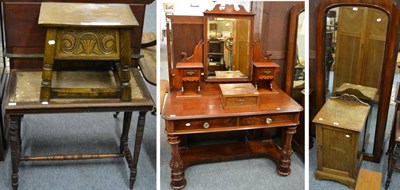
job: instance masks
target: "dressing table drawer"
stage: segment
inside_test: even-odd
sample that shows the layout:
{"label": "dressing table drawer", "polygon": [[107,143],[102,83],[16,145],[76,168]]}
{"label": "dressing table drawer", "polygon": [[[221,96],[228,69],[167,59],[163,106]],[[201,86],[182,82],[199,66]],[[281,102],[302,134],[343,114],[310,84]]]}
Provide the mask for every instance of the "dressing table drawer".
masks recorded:
{"label": "dressing table drawer", "polygon": [[236,121],[237,121],[235,117],[231,117],[233,118],[215,118],[201,119],[185,120],[175,121],[174,126],[176,131],[181,130],[187,130],[206,129],[216,128],[229,127],[236,126]]}
{"label": "dressing table drawer", "polygon": [[200,79],[200,69],[183,69],[181,70],[182,80],[187,81],[199,81]]}
{"label": "dressing table drawer", "polygon": [[258,71],[259,79],[273,79],[274,77],[275,68],[259,68]]}
{"label": "dressing table drawer", "polygon": [[293,114],[277,114],[273,115],[266,115],[254,116],[250,116],[240,117],[239,120],[239,126],[256,125],[273,125],[287,123],[294,123],[295,121],[295,115]]}

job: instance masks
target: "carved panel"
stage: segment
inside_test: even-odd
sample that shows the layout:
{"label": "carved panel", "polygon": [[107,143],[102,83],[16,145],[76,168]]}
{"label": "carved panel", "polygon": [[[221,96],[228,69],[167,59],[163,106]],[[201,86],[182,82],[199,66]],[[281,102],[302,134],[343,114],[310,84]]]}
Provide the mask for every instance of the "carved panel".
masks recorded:
{"label": "carved panel", "polygon": [[62,29],[58,33],[56,43],[57,48],[56,55],[56,59],[90,59],[94,58],[99,59],[99,58],[108,59],[118,59],[120,54],[119,45],[119,34],[118,30],[106,29],[91,29]]}

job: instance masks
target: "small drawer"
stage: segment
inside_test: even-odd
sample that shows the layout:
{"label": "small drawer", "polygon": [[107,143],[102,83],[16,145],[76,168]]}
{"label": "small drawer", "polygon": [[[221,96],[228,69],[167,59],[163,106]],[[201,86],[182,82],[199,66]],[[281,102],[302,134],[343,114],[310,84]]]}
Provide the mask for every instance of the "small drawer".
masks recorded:
{"label": "small drawer", "polygon": [[199,81],[200,79],[200,70],[198,69],[182,69],[181,73],[182,77],[182,80],[187,81]]}
{"label": "small drawer", "polygon": [[274,76],[275,68],[262,68],[258,70],[260,78],[262,79],[265,78],[269,78],[267,79],[271,78],[271,80]]}
{"label": "small drawer", "polygon": [[182,69],[182,77],[196,77],[200,76],[199,71],[198,69]]}
{"label": "small drawer", "polygon": [[272,125],[286,123],[294,123],[294,114],[275,114],[273,115],[266,115],[254,116],[250,116],[240,117],[239,120],[239,124],[240,126],[253,125]]}
{"label": "small drawer", "polygon": [[248,96],[244,97],[227,97],[223,98],[223,103],[224,107],[242,107],[255,106],[257,105],[258,97],[259,96]]}
{"label": "small drawer", "polygon": [[203,129],[220,128],[236,126],[236,118],[210,118],[208,119],[201,119],[185,120],[175,121],[174,125],[175,129],[175,131],[184,130],[194,130]]}

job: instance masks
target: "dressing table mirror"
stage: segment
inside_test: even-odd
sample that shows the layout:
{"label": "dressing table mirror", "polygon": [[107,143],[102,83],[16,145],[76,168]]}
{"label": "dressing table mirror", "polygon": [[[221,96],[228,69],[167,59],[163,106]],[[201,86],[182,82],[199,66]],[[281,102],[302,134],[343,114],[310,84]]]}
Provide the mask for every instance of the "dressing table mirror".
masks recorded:
{"label": "dressing table mirror", "polygon": [[[304,6],[304,2],[301,2],[291,8],[289,20],[289,28],[290,26],[288,37],[288,53],[287,60],[286,77],[285,92],[292,97],[295,101],[304,106],[305,78],[304,74],[305,68],[305,35],[306,31],[304,23],[305,17]],[[294,137],[293,142],[293,148],[300,153],[304,158],[304,112],[302,112],[300,116],[300,123],[298,127],[297,132]]]}
{"label": "dressing table mirror", "polygon": [[205,77],[207,82],[226,81],[232,82],[237,81],[251,81],[251,64],[252,60],[251,55],[252,50],[253,34],[252,36],[254,25],[254,14],[242,9],[236,12],[237,11],[230,10],[234,8],[228,5],[222,12],[220,6],[216,6],[213,10],[204,12],[204,22],[205,24],[204,39],[207,39],[204,45],[205,53],[204,59],[206,76]]}
{"label": "dressing table mirror", "polygon": [[386,127],[390,96],[392,87],[397,49],[398,11],[390,0],[351,0],[345,1],[325,0],[320,3],[318,8],[316,46],[316,87],[317,107],[318,111],[330,97],[339,96],[345,94],[351,94],[371,106],[363,132],[360,135],[360,141],[359,145],[363,155],[363,159],[368,161],[379,162],[383,151],[385,131]]}
{"label": "dressing table mirror", "polygon": [[[204,16],[179,16],[175,15],[167,16],[167,44],[170,87],[170,91],[165,101],[162,117],[165,121],[165,129],[171,149],[171,159],[170,163],[171,175],[170,187],[174,189],[181,189],[185,187],[186,181],[183,171],[188,167],[198,164],[262,157],[271,158],[276,165],[270,172],[276,171],[279,175],[286,176],[291,174],[292,137],[296,132],[300,113],[303,109],[299,104],[274,84],[274,78],[280,66],[262,55],[260,46],[253,42],[254,14],[248,11],[242,6],[236,7],[232,5],[216,5],[213,9],[204,11]],[[266,129],[281,128],[284,134],[279,145],[264,133]]]}

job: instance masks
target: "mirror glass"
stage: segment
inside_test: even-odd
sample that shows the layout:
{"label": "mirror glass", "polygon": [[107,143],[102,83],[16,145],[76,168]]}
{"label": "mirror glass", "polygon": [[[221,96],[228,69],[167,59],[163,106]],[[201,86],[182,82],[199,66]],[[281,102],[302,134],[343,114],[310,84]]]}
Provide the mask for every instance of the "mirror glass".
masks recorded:
{"label": "mirror glass", "polygon": [[388,24],[388,17],[386,13],[377,9],[369,7],[353,6],[342,6],[330,9],[326,12],[325,47],[325,84],[326,98],[333,96],[337,96],[345,93],[354,95],[371,106],[365,130],[360,137],[360,141],[363,141],[360,148],[367,154],[372,154],[374,142],[379,101],[380,87],[382,68],[385,52],[385,47]]}
{"label": "mirror glass", "polygon": [[305,87],[305,59],[304,61],[305,55],[305,34],[307,30],[306,29],[304,23],[305,15],[304,11],[298,15],[297,19],[296,50],[296,57],[294,65],[294,71],[292,97],[299,103],[301,103],[303,97],[302,92]]}
{"label": "mirror glass", "polygon": [[209,18],[207,25],[208,30],[207,33],[208,38],[207,41],[208,45],[207,58],[208,63],[207,78],[248,78],[249,72],[249,67],[248,69],[250,54],[250,29],[251,23],[249,19],[225,18]]}

